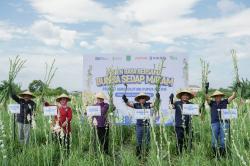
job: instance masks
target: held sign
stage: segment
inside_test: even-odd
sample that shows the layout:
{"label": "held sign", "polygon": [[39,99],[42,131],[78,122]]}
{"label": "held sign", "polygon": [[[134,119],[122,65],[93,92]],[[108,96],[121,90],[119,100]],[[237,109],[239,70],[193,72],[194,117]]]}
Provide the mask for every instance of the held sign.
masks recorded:
{"label": "held sign", "polygon": [[135,114],[134,112],[135,119],[150,119],[151,114],[151,110],[149,109],[135,109]]}
{"label": "held sign", "polygon": [[20,104],[9,104],[8,107],[9,111],[13,114],[20,114]]}
{"label": "held sign", "polygon": [[57,114],[57,106],[48,106],[43,108],[44,114],[44,116],[56,116]]}
{"label": "held sign", "polygon": [[221,109],[221,116],[222,120],[238,119],[237,118],[238,116],[237,109]]}
{"label": "held sign", "polygon": [[99,106],[88,106],[87,109],[87,116],[91,116],[89,117],[94,116],[101,116],[101,107]]}
{"label": "held sign", "polygon": [[183,115],[199,115],[199,105],[197,104],[183,104]]}

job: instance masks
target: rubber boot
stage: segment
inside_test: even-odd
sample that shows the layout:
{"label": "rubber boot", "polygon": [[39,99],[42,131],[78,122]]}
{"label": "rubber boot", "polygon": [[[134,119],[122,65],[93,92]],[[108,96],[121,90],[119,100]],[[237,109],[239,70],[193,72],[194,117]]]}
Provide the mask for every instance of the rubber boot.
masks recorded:
{"label": "rubber boot", "polygon": [[136,156],[139,158],[137,159],[141,159],[141,146],[137,146],[136,149]]}
{"label": "rubber boot", "polygon": [[213,156],[214,158],[218,158],[218,153],[217,148],[213,147],[212,146]]}
{"label": "rubber boot", "polygon": [[220,148],[220,156],[222,157],[226,157],[226,152],[225,148]]}

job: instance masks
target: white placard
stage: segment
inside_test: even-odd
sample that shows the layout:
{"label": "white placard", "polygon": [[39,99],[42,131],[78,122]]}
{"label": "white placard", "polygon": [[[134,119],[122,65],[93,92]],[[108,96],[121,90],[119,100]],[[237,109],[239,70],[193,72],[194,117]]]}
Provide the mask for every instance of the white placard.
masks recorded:
{"label": "white placard", "polygon": [[222,120],[237,119],[238,116],[237,109],[221,109],[221,116]]}
{"label": "white placard", "polygon": [[57,106],[47,106],[43,108],[44,114],[44,116],[56,116],[57,114]]}
{"label": "white placard", "polygon": [[9,111],[13,114],[20,114],[20,104],[9,104],[8,107]]}
{"label": "white placard", "polygon": [[101,116],[101,107],[99,106],[88,106],[87,109],[87,116]]}
{"label": "white placard", "polygon": [[199,115],[199,105],[197,104],[183,104],[183,110],[182,114],[185,115]]}
{"label": "white placard", "polygon": [[135,119],[150,119],[151,114],[151,110],[149,109],[135,109],[135,111],[134,115]]}

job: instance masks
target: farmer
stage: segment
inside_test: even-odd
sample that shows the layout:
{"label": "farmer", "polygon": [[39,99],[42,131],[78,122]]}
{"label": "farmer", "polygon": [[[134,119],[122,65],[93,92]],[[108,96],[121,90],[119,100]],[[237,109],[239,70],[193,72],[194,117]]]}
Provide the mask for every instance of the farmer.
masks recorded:
{"label": "farmer", "polygon": [[35,97],[30,91],[26,91],[20,94],[19,93],[19,98],[16,94],[12,93],[12,89],[11,91],[12,95],[11,96],[13,100],[20,104],[20,112],[21,113],[17,114],[18,130],[18,138],[20,143],[23,144],[27,145],[29,142],[31,125],[32,123],[33,112],[34,112],[36,108],[36,104],[35,103],[32,99],[36,98]]}
{"label": "farmer", "polygon": [[[188,145],[191,149],[192,139],[192,131],[191,120],[192,120],[190,115],[184,115],[182,114],[183,104],[194,104],[189,101],[190,100],[195,97],[194,96],[192,92],[186,89],[187,90],[182,90],[177,93],[176,97],[181,100],[175,102],[173,105],[173,106],[175,110],[175,129],[177,141],[177,152],[178,154],[182,154],[183,150],[183,147],[187,148],[187,143],[189,143]],[[187,136],[189,137],[186,137]]]}
{"label": "farmer", "polygon": [[[143,138],[144,137],[146,148],[146,152],[147,154],[149,150],[150,140],[150,120],[148,119],[137,119],[136,126],[136,136],[137,142],[136,151],[136,155],[140,160],[142,152]],[[140,93],[140,94],[136,96],[134,100],[137,102],[135,103],[133,103],[129,102],[125,94],[122,98],[126,105],[128,106],[135,109],[150,109],[153,107],[153,103],[148,102],[146,102],[150,100],[150,97],[144,93]],[[160,99],[160,95],[158,92],[156,95],[157,99]]]}
{"label": "farmer", "polygon": [[[217,156],[217,148],[219,149],[219,153],[221,156],[225,156],[226,152],[225,148],[225,141],[226,139],[225,134],[228,133],[229,127],[230,129],[230,124],[229,120],[226,120],[224,122],[221,118],[221,109],[226,109],[228,104],[233,100],[236,98],[236,92],[233,92],[232,96],[227,99],[223,99],[223,98],[225,95],[221,92],[217,90],[212,94],[211,98],[215,99],[214,100],[210,100],[210,99],[207,95],[207,101],[210,107],[211,113],[211,117],[212,137],[212,149],[214,153],[215,156]],[[220,141],[220,145],[219,143]]]}
{"label": "farmer", "polygon": [[56,102],[58,102],[58,114],[59,115],[55,116],[55,122],[58,123],[63,132],[61,134],[63,134],[59,136],[60,144],[62,144],[67,147],[66,148],[69,155],[70,145],[70,141],[71,127],[72,113],[72,109],[68,106],[68,102],[72,101],[70,100],[72,99],[68,96],[69,95],[63,94],[58,97],[57,96]]}
{"label": "farmer", "polygon": [[105,152],[104,153],[108,154],[109,150],[108,148],[109,144],[109,125],[107,115],[108,117],[109,104],[104,102],[107,98],[102,92],[100,92],[95,95],[96,101],[96,102],[95,106],[100,106],[101,108],[101,116],[93,116],[92,118],[92,122],[93,124],[96,128],[98,139],[101,146],[101,150]]}

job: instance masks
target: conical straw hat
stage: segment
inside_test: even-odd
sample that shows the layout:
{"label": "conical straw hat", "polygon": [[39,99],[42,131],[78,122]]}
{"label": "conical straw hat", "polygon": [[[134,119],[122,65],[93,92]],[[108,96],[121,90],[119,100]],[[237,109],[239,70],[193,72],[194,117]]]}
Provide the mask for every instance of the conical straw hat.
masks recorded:
{"label": "conical straw hat", "polygon": [[226,95],[218,90],[216,90],[211,96],[211,97],[222,96],[222,97]]}
{"label": "conical straw hat", "polygon": [[68,95],[64,94],[60,95],[60,96],[56,98],[57,103],[58,102],[63,98],[65,98],[69,101],[71,101],[71,99]]}
{"label": "conical straw hat", "polygon": [[35,98],[35,97],[31,92],[27,90],[28,91],[23,92],[19,94],[20,97],[24,97],[26,95],[30,96],[31,98]]}
{"label": "conical straw hat", "polygon": [[180,90],[177,94],[176,97],[179,99],[181,99],[182,94],[185,93],[186,93],[190,95],[190,99],[194,98],[194,95],[191,91],[187,89],[182,89],[184,90]]}
{"label": "conical straw hat", "polygon": [[98,92],[95,96],[96,98],[100,98],[101,99],[106,100],[107,98],[103,92]]}
{"label": "conical straw hat", "polygon": [[143,98],[147,100],[146,101],[150,100],[150,97],[144,93],[142,93],[138,94],[135,98],[135,101],[139,102],[139,99]]}

